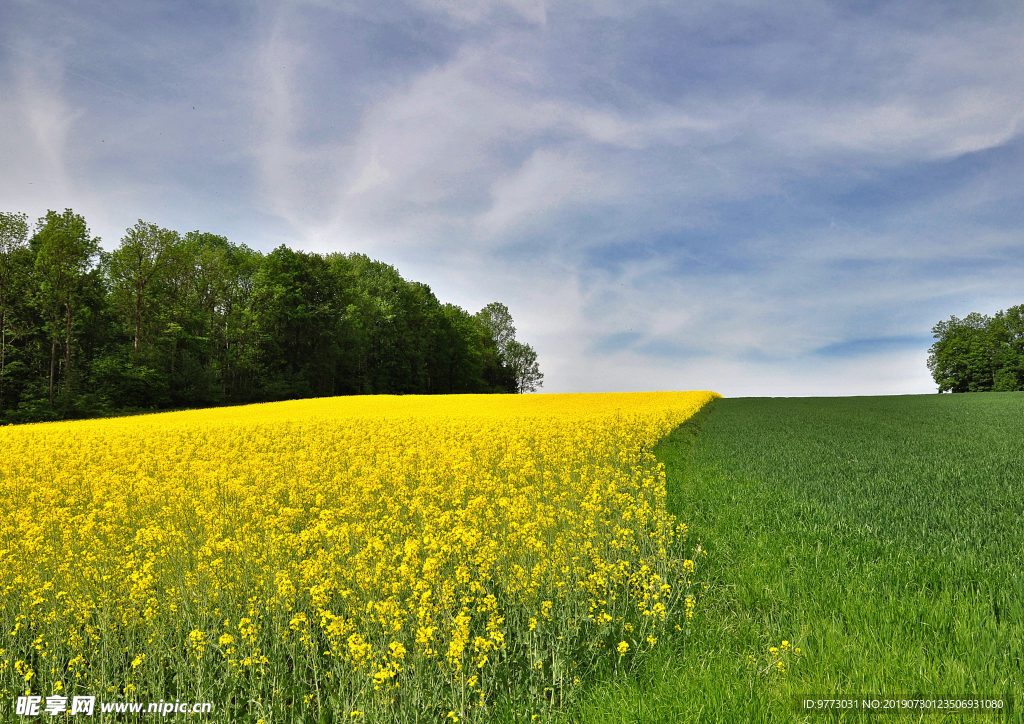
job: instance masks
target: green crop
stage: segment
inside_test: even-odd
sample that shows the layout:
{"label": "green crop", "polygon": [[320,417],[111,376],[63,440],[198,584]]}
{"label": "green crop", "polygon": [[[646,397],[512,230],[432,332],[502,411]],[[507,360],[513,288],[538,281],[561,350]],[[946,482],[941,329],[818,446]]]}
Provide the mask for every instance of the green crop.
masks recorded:
{"label": "green crop", "polygon": [[[973,395],[810,399],[726,399],[673,433],[656,451],[667,467],[670,510],[690,524],[691,538],[707,551],[700,564],[708,587],[697,603],[694,626],[634,674],[606,678],[570,716],[573,720],[619,722],[1022,721],[1024,658],[1024,393],[990,393]],[[864,702],[1000,700],[1002,709],[864,709]],[[857,702],[849,709],[806,710],[804,699]]]}

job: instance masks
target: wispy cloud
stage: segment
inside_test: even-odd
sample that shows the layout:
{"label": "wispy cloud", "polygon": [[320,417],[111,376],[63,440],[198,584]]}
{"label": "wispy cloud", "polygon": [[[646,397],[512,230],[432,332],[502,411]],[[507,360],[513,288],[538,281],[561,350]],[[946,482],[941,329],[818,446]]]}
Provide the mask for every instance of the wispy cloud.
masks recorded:
{"label": "wispy cloud", "polygon": [[69,133],[84,111],[71,105],[65,97],[63,89],[64,74],[62,65],[55,53],[22,42],[14,45],[4,44],[4,49],[8,51],[8,61],[0,80],[0,97],[0,151],[5,167],[2,184],[4,196],[11,199],[30,198],[38,194],[65,195],[74,181],[69,173]]}

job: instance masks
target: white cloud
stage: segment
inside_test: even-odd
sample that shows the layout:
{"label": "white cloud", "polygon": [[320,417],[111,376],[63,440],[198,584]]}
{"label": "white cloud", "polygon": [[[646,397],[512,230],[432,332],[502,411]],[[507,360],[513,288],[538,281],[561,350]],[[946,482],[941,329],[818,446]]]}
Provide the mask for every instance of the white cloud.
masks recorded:
{"label": "white cloud", "polygon": [[827,396],[928,394],[937,391],[925,365],[926,353],[919,351],[905,351],[854,359],[818,361],[811,365],[797,367],[792,364],[717,358],[686,359],[653,361],[648,358],[627,353],[611,358],[597,358],[585,355],[556,367],[555,375],[566,390],[602,392],[621,391],[714,390],[728,397],[764,396]]}
{"label": "white cloud", "polygon": [[354,182],[347,192],[350,195],[357,195],[374,188],[384,183],[390,178],[390,174],[387,169],[382,167],[378,159],[376,148],[371,153],[370,159],[363,168]]}
{"label": "white cloud", "polygon": [[537,150],[510,176],[495,181],[490,188],[493,202],[490,208],[475,220],[475,227],[486,237],[509,232],[522,222],[543,223],[543,214],[571,203],[597,204],[622,191],[617,189],[603,182],[601,172],[587,167],[586,163],[574,155],[558,150],[541,148]]}
{"label": "white cloud", "polygon": [[415,4],[426,10],[445,13],[452,18],[464,23],[478,23],[491,18],[496,10],[507,9],[515,13],[529,22],[543,25],[546,20],[547,3],[543,0],[416,0]]}
{"label": "white cloud", "polygon": [[940,104],[924,98],[892,98],[880,104],[859,103],[851,107],[820,109],[803,107],[778,109],[792,121],[789,125],[780,125],[773,140],[785,148],[802,155],[810,153],[821,154],[837,150],[891,156],[891,163],[910,159],[931,160],[952,157],[1001,145],[1017,134],[1024,114],[1024,108],[1020,101],[1022,88],[999,92],[989,88],[967,88],[948,94]]}
{"label": "white cloud", "polygon": [[[864,33],[864,38],[851,37],[858,49],[847,60],[874,66],[874,92],[857,97],[829,96],[816,103],[807,100],[781,104],[768,101],[766,117],[762,117],[772,139],[793,153],[826,153],[833,150],[888,155],[892,164],[912,159],[929,160],[946,158],[1001,145],[1020,132],[1024,109],[1024,47],[1018,41],[1024,26],[1016,17],[1005,28],[965,23],[923,32],[853,27],[851,33]],[[893,58],[889,67],[879,58]]]}
{"label": "white cloud", "polygon": [[0,77],[0,155],[3,160],[3,172],[0,176],[0,189],[9,204],[42,196],[66,198],[74,185],[68,167],[70,134],[75,123],[84,113],[83,109],[75,108],[65,99],[63,91],[63,68],[58,56],[14,47],[13,62],[4,77]]}

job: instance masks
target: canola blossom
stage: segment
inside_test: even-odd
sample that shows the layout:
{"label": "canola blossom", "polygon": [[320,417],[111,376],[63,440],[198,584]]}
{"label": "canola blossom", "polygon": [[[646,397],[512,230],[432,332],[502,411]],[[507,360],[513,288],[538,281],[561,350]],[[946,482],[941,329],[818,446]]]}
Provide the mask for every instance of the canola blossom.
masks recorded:
{"label": "canola blossom", "polygon": [[651,452],[656,442],[718,395],[708,392],[508,396],[381,396],[317,399],[124,418],[0,428],[0,683],[6,708],[17,694],[88,694],[124,701],[216,701],[215,719],[226,721],[338,718],[347,721],[484,720],[496,705],[530,715],[550,711],[602,660],[617,665],[652,648],[665,628],[685,625],[694,611],[694,561],[686,555],[685,528],[666,511],[664,471]]}

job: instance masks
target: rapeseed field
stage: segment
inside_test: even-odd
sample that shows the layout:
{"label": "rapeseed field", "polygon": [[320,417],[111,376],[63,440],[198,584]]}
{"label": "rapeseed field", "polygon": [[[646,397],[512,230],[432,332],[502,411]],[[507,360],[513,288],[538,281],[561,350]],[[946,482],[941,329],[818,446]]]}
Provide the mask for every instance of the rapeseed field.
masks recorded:
{"label": "rapeseed field", "polygon": [[667,631],[686,627],[696,605],[693,578],[700,551],[686,543],[686,526],[666,511],[664,470],[650,452],[656,442],[715,397],[711,392],[629,394],[331,398],[114,419],[1,428],[0,436],[0,687],[7,716],[16,696],[95,696],[103,701],[212,701],[212,721],[482,721],[499,711],[528,721],[554,711],[597,666],[626,666],[652,649]]}

